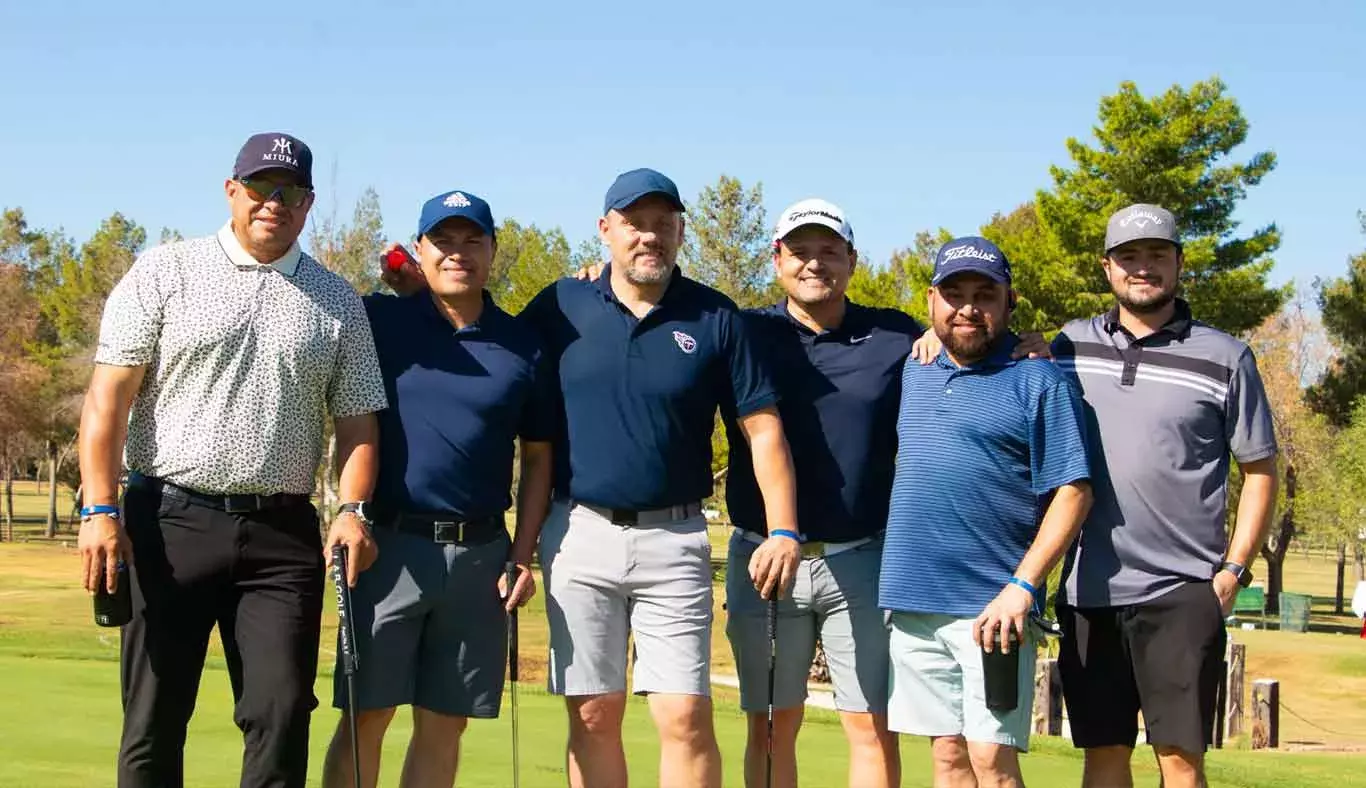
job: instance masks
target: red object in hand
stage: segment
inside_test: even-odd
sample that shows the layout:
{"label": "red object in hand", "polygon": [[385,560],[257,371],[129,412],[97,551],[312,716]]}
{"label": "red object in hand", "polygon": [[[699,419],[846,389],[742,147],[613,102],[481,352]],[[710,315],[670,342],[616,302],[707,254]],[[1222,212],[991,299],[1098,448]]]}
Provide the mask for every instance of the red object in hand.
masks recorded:
{"label": "red object in hand", "polygon": [[403,267],[407,259],[407,255],[401,250],[395,249],[388,252],[385,256],[385,263],[388,270],[394,272],[400,271]]}

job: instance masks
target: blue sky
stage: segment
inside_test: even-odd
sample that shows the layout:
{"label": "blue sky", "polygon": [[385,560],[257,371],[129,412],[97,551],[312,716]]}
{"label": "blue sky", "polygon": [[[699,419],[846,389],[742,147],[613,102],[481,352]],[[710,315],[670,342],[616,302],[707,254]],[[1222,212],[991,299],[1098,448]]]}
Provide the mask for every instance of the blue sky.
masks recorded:
{"label": "blue sky", "polygon": [[824,196],[848,210],[863,251],[879,262],[921,229],[943,226],[963,235],[1047,185],[1049,164],[1066,163],[1065,138],[1090,136],[1100,98],[1129,78],[1148,94],[1215,75],[1224,78],[1252,125],[1239,157],[1271,148],[1280,164],[1239,210],[1247,228],[1275,220],[1285,233],[1273,279],[1280,282],[1342,273],[1347,256],[1366,247],[1355,213],[1366,206],[1365,4],[1354,0],[1285,2],[823,3],[694,2],[685,4],[395,2],[371,5],[311,2],[249,4],[0,0],[0,206],[23,206],[33,226],[60,227],[82,239],[116,209],[145,225],[153,239],[163,225],[194,235],[212,232],[227,218],[220,186],[243,139],[255,131],[285,129],[315,149],[320,209],[347,216],[364,186],[377,188],[390,237],[410,236],[422,199],[459,187],[487,197],[498,216],[563,228],[573,243],[592,235],[606,186],[618,171],[649,165],[672,175],[689,198],[723,172],[762,186],[770,216],[797,198]]}

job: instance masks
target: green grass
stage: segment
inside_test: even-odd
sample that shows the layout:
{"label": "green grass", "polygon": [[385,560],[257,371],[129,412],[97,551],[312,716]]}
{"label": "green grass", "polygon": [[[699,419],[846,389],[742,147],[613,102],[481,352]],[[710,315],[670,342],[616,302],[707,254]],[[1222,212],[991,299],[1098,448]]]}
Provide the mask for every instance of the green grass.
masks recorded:
{"label": "green grass", "polygon": [[[0,786],[55,788],[111,786],[119,729],[117,635],[91,624],[90,601],[76,583],[78,560],[72,548],[41,540],[30,544],[0,544],[0,730]],[[1327,734],[1282,710],[1283,743],[1366,745],[1366,641],[1338,635],[1234,631],[1234,637],[1248,644],[1248,683],[1258,677],[1281,678],[1284,703],[1306,717],[1345,735]],[[532,788],[564,785],[563,753],[566,725],[561,701],[543,693],[545,641],[543,597],[522,615],[523,681],[519,689],[522,785]],[[1322,753],[1250,752],[1244,740],[1210,756],[1210,785],[1237,788],[1296,786],[1332,788],[1354,784],[1366,765],[1366,756]],[[240,735],[232,723],[231,696],[220,650],[214,642],[187,748],[187,786],[235,785],[240,755]],[[803,786],[844,786],[848,753],[838,721],[831,712],[809,710],[799,746]],[[508,786],[510,782],[510,725],[506,715],[497,721],[474,721],[467,732],[459,786]],[[1066,740],[1035,736],[1032,752],[1022,759],[1030,786],[1079,785],[1081,758]],[[634,699],[628,708],[625,735],[633,786],[657,784],[658,747],[645,703]],[[328,706],[335,621],[330,608],[325,618],[318,696],[326,704],[313,715],[311,785],[317,785],[322,756],[339,715]],[[718,690],[715,720],[722,749],[726,786],[739,785],[745,728],[732,691]],[[396,786],[410,725],[406,714],[398,715],[387,739],[381,785]],[[904,786],[930,786],[927,741],[903,736]],[[1320,587],[1330,566],[1293,558],[1288,577]],[[720,591],[713,654],[716,672],[729,670],[730,654],[723,635]],[[1137,785],[1157,785],[1151,753],[1141,748],[1134,759]],[[16,498],[41,516],[46,500],[30,493]],[[724,535],[717,533],[716,548],[724,555]]]}

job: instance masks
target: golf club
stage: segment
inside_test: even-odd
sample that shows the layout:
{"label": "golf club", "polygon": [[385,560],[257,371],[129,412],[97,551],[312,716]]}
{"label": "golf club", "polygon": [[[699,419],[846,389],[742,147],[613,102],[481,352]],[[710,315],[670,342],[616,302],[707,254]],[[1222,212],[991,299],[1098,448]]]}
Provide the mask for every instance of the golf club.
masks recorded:
{"label": "golf club", "polygon": [[[512,784],[513,788],[519,788],[519,742],[517,704],[518,660],[518,608],[514,606],[509,613],[508,636],[508,655],[510,686],[510,716],[512,735],[512,769],[513,773]],[[506,566],[506,594],[511,597],[520,570],[514,563],[508,562]]]}
{"label": "golf club", "polygon": [[765,784],[766,788],[772,788],[772,759],[773,737],[774,695],[776,661],[776,645],[777,637],[776,628],[778,608],[778,593],[775,587],[767,609],[766,626],[770,650],[769,655],[767,685],[767,722],[766,745],[766,771]]}
{"label": "golf club", "polygon": [[353,781],[356,788],[361,788],[362,782],[361,778],[355,693],[355,674],[358,668],[358,658],[356,653],[350,590],[347,581],[347,548],[343,545],[334,545],[331,550],[331,570],[336,592],[338,615],[339,647],[342,668],[345,678],[347,700],[346,704],[352,753]]}

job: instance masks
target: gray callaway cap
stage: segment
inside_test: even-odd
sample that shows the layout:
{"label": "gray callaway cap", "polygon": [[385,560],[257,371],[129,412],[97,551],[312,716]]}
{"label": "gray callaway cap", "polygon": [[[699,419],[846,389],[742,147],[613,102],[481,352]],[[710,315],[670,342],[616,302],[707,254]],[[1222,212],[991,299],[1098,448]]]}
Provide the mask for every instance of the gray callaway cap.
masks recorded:
{"label": "gray callaway cap", "polygon": [[1175,218],[1172,213],[1161,207],[1149,204],[1134,204],[1116,212],[1109,218],[1105,240],[1105,250],[1107,254],[1118,246],[1132,241],[1151,239],[1167,241],[1181,247]]}

